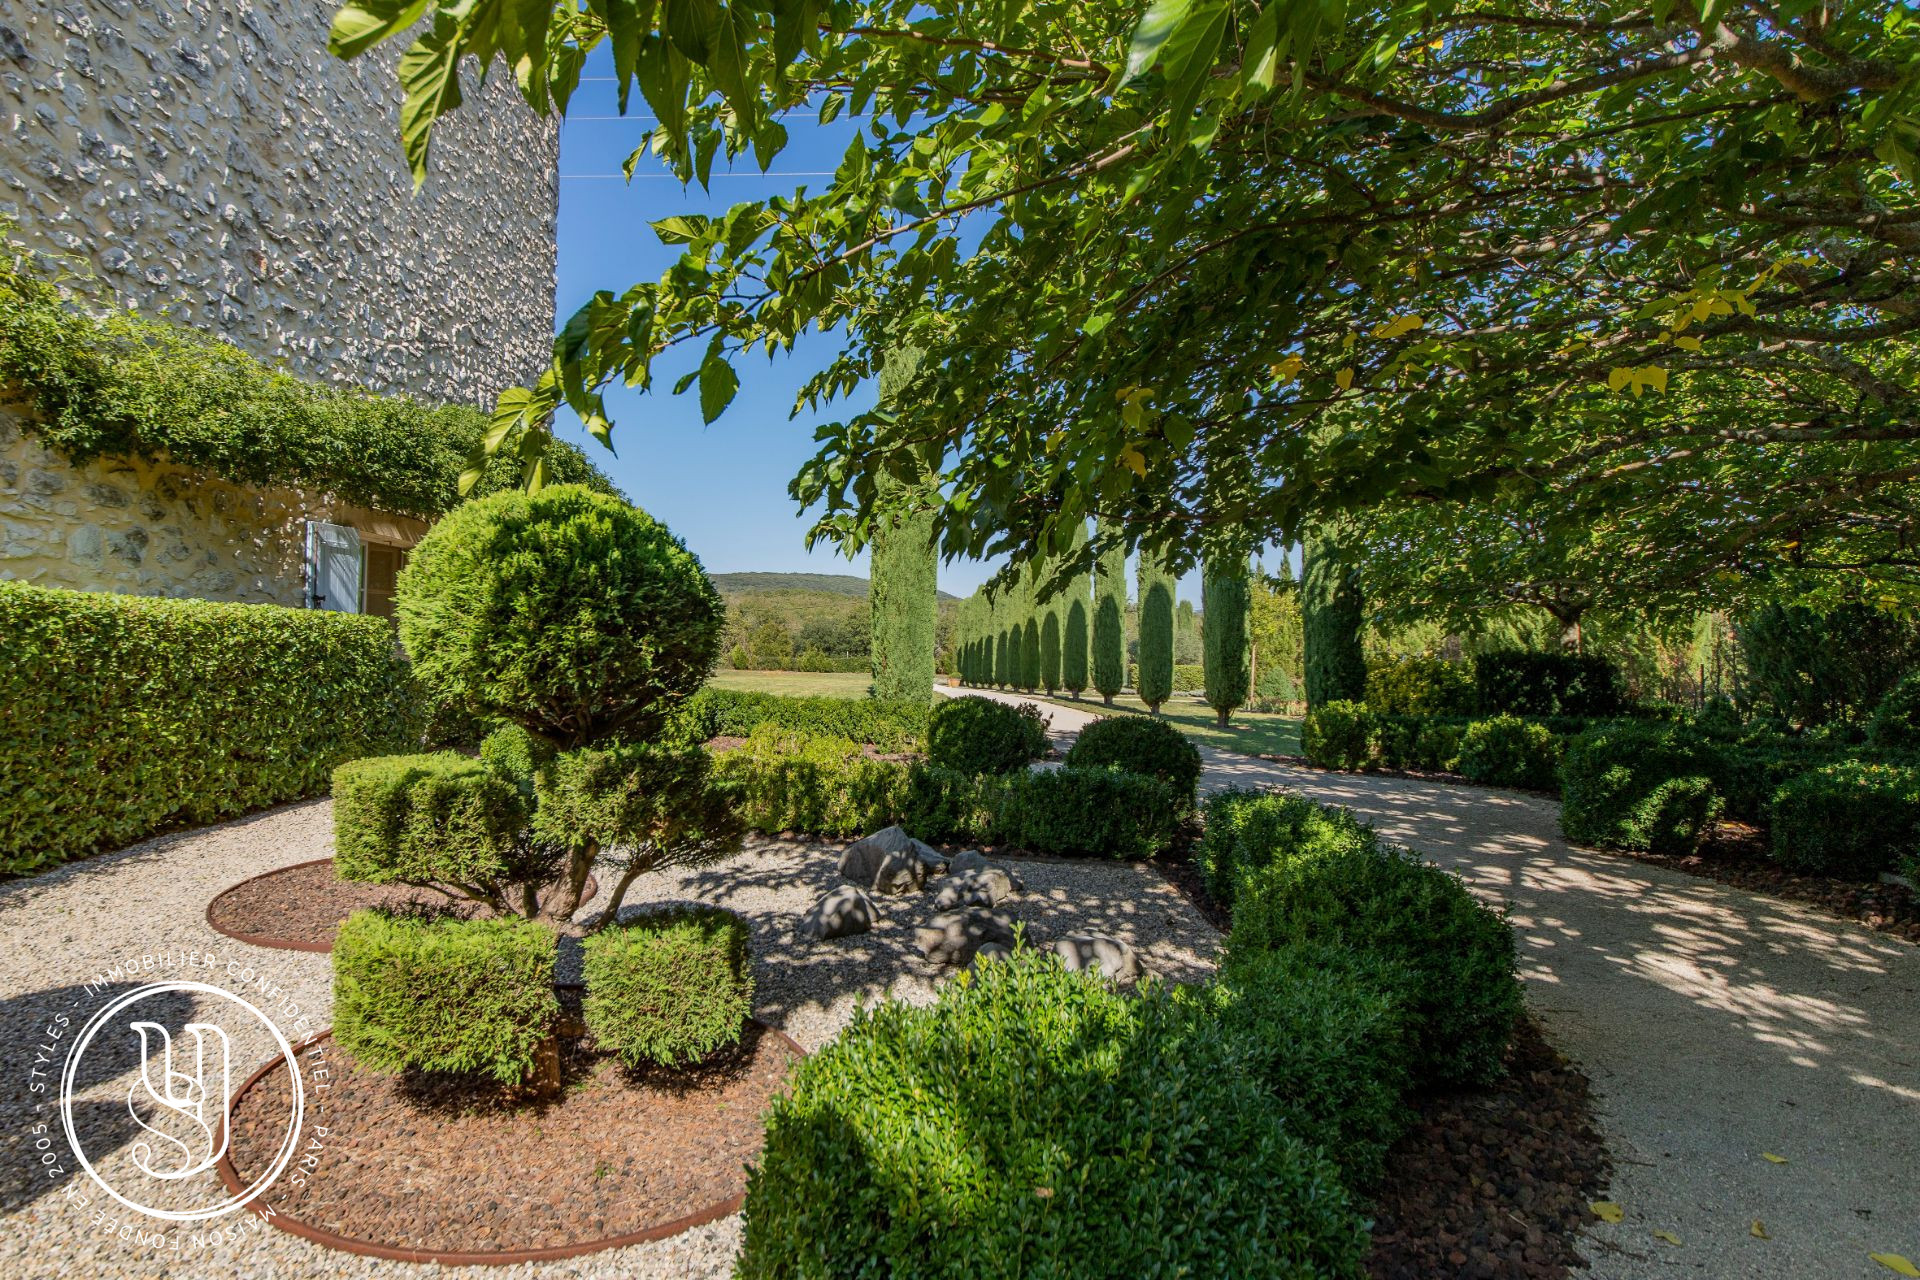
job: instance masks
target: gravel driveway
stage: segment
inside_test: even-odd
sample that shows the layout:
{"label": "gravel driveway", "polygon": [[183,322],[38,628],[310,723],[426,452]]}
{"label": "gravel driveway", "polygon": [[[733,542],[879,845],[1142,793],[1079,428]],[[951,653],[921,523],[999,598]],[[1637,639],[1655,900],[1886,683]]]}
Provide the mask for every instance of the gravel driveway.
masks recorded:
{"label": "gravel driveway", "polygon": [[[177,1230],[163,1248],[118,1236],[117,1226],[153,1226],[129,1210],[96,1218],[96,1208],[76,1208],[65,1192],[92,1188],[82,1173],[54,1181],[41,1175],[31,1125],[50,1120],[59,1133],[58,1110],[29,1088],[49,1020],[64,1011],[96,1008],[103,998],[86,987],[119,964],[124,976],[105,982],[110,994],[183,968],[128,969],[146,955],[200,965],[217,956],[222,983],[229,962],[277,988],[276,1001],[324,1027],[330,1011],[330,956],[256,948],[217,935],[203,915],[211,897],[240,879],[331,853],[331,803],[318,800],[160,839],[0,885],[0,1038],[7,1074],[0,1101],[0,1278],[246,1278],[398,1276],[516,1280],[521,1277],[724,1277],[739,1243],[739,1219],[733,1217],[662,1242],[603,1252],[568,1261],[500,1267],[448,1268],[373,1260],[331,1251],[241,1217],[236,1238],[204,1241]],[[858,1002],[892,996],[925,1003],[943,973],[912,950],[912,927],[933,913],[932,893],[879,900],[884,918],[869,935],[820,944],[794,943],[791,922],[834,882],[838,846],[759,840],[741,854],[712,867],[644,876],[628,893],[629,904],[688,898],[728,905],[753,921],[758,1015],[815,1049],[843,1028]],[[1018,859],[1027,892],[1006,906],[1038,939],[1085,931],[1114,934],[1134,944],[1148,970],[1178,981],[1208,972],[1220,937],[1155,870],[1122,863]],[[129,1053],[82,1082],[81,1125],[120,1144],[100,1165],[107,1176],[130,1161],[123,1105],[138,1059]],[[256,1043],[236,1043],[233,1057],[243,1070],[271,1055],[264,1031]],[[169,1016],[184,1026],[206,997],[184,997]]]}
{"label": "gravel driveway", "polygon": [[[1626,1213],[1618,1226],[1593,1222],[1586,1252],[1599,1280],[1653,1280],[1657,1278],[1883,1280],[1892,1275],[1868,1254],[1900,1254],[1920,1265],[1920,948],[1805,906],[1568,844],[1559,834],[1557,801],[1530,794],[1401,778],[1326,772],[1203,748],[1203,791],[1234,785],[1277,786],[1354,810],[1388,837],[1456,870],[1489,901],[1511,903],[1530,1003],[1557,1048],[1585,1066],[1595,1088],[1616,1171],[1609,1195]],[[1095,717],[1093,710],[1039,703],[1063,743]]]}

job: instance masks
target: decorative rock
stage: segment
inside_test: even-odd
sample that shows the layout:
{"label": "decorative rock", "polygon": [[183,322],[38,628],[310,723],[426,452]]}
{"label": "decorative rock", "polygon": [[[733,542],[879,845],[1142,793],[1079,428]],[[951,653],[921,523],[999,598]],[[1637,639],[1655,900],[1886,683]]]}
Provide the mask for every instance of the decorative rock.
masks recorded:
{"label": "decorative rock", "polygon": [[801,919],[796,928],[796,935],[803,940],[824,941],[869,932],[877,918],[877,910],[868,895],[855,885],[841,885],[827,892]]}
{"label": "decorative rock", "polygon": [[1063,968],[1074,972],[1092,970],[1118,985],[1131,985],[1141,975],[1136,953],[1127,943],[1106,935],[1077,934],[1060,937],[1048,946],[1058,957]]}
{"label": "decorative rock", "polygon": [[916,943],[930,961],[947,964],[963,964],[971,960],[983,945],[994,944],[1011,949],[1015,941],[1014,922],[1004,914],[981,909],[942,912],[933,917],[928,924],[915,930]]}
{"label": "decorative rock", "polygon": [[884,829],[848,846],[841,856],[837,871],[843,878],[871,891],[883,894],[895,894],[920,890],[933,870],[919,850],[934,851],[909,836],[897,825]]}
{"label": "decorative rock", "polygon": [[1010,956],[1013,949],[998,943],[988,942],[980,945],[974,953],[973,964],[977,965],[983,958],[994,958]]}
{"label": "decorative rock", "polygon": [[958,874],[966,871],[982,869],[990,865],[985,856],[978,851],[968,850],[955,855],[950,861],[947,869],[949,874]]}
{"label": "decorative rock", "polygon": [[993,907],[1024,890],[1024,884],[1020,879],[1003,868],[988,866],[954,873],[940,889],[935,900],[936,909],[947,910],[966,907]]}

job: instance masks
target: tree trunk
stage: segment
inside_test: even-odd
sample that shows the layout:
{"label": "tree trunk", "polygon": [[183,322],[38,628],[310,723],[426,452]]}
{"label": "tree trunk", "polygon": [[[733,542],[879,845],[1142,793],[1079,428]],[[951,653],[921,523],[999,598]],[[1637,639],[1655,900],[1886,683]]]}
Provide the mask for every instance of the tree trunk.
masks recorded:
{"label": "tree trunk", "polygon": [[1216,711],[1218,727],[1224,729],[1229,728],[1230,716],[1230,710],[1226,709],[1219,709]]}
{"label": "tree trunk", "polygon": [[559,1036],[552,1033],[535,1046],[533,1062],[523,1083],[523,1087],[537,1097],[550,1098],[558,1096],[562,1090]]}
{"label": "tree trunk", "polygon": [[599,847],[597,841],[589,840],[572,851],[569,861],[566,883],[544,915],[563,924],[571,920],[581,903],[585,884],[598,857]]}

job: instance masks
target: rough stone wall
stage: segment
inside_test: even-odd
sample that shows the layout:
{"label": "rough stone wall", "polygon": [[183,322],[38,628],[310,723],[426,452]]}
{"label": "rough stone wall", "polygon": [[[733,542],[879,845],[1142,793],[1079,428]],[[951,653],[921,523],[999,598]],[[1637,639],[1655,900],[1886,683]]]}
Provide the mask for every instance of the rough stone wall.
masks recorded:
{"label": "rough stone wall", "polygon": [[397,49],[342,63],[324,49],[332,0],[6,0],[0,12],[0,207],[29,246],[85,260],[121,300],[215,333],[310,376],[476,405],[529,378],[546,362],[553,330],[558,126],[526,109],[500,71],[436,132],[432,176],[417,197],[398,142]]}
{"label": "rough stone wall", "polygon": [[304,603],[305,522],[311,518],[352,525],[368,540],[409,547],[426,531],[424,523],[335,502],[323,495],[288,489],[255,489],[201,476],[174,464],[100,458],[77,468],[21,432],[18,415],[0,407],[0,577],[50,587],[299,606]]}

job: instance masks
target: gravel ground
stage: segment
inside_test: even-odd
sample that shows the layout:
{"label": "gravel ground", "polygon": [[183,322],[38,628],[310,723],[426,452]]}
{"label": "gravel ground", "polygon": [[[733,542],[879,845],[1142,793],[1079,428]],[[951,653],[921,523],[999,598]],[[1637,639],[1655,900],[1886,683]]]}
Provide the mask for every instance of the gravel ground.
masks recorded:
{"label": "gravel ground", "polygon": [[[1593,1084],[1615,1171],[1608,1197],[1625,1211],[1620,1224],[1590,1223],[1586,1254],[1600,1280],[1808,1277],[1869,1280],[1890,1275],[1869,1253],[1899,1254],[1920,1263],[1920,948],[1811,907],[1569,844],[1558,833],[1558,802],[1534,795],[1414,779],[1326,772],[1203,748],[1203,791],[1234,785],[1276,786],[1353,809],[1391,839],[1457,870],[1487,900],[1511,904],[1530,1005],[1556,1048],[1583,1065]],[[1062,743],[1095,717],[1092,711],[1040,703]]]}
{"label": "gravel ground", "polygon": [[[57,1150],[64,1150],[53,1090],[31,1091],[45,1028],[64,1011],[76,1026],[114,994],[160,978],[190,977],[231,986],[251,974],[254,1003],[269,1006],[291,1039],[330,1020],[330,956],[256,948],[222,937],[205,924],[205,906],[219,892],[242,878],[332,853],[330,803],[318,800],[159,839],[0,886],[0,1057],[6,1064],[0,1099],[0,1278],[230,1277],[263,1280],[299,1277],[417,1276],[437,1280],[518,1280],[522,1277],[657,1278],[726,1276],[740,1239],[737,1216],[659,1243],[603,1252],[564,1262],[460,1269],[395,1263],[336,1253],[241,1217],[234,1238],[208,1240],[179,1229],[158,1244],[123,1238],[120,1227],[146,1232],[155,1221],[106,1202],[83,1173],[52,1180],[41,1173],[32,1125],[51,1122]],[[791,922],[835,881],[836,846],[762,840],[716,866],[644,876],[628,893],[629,905],[688,898],[722,904],[750,918],[755,936],[758,1014],[812,1050],[843,1028],[857,1003],[890,996],[925,1003],[943,974],[912,950],[912,927],[933,913],[931,894],[880,900],[883,920],[869,935],[821,944],[795,943]],[[1132,942],[1147,969],[1171,980],[1190,980],[1208,971],[1220,938],[1155,870],[1126,864],[1018,859],[1027,892],[1006,907],[1039,940],[1071,932],[1104,932]],[[76,1112],[89,1149],[114,1148],[99,1164],[105,1176],[132,1165],[125,1098],[137,1075],[137,1056],[107,1056],[83,1077]],[[235,1081],[274,1050],[263,1031],[234,1041]],[[215,998],[183,995],[160,1015],[175,1028],[208,1014]],[[138,964],[141,956],[162,957],[152,967],[114,980],[108,970]],[[180,1194],[205,1193],[211,1173],[184,1181]],[[94,1203],[81,1208],[68,1191],[89,1193]]]}

